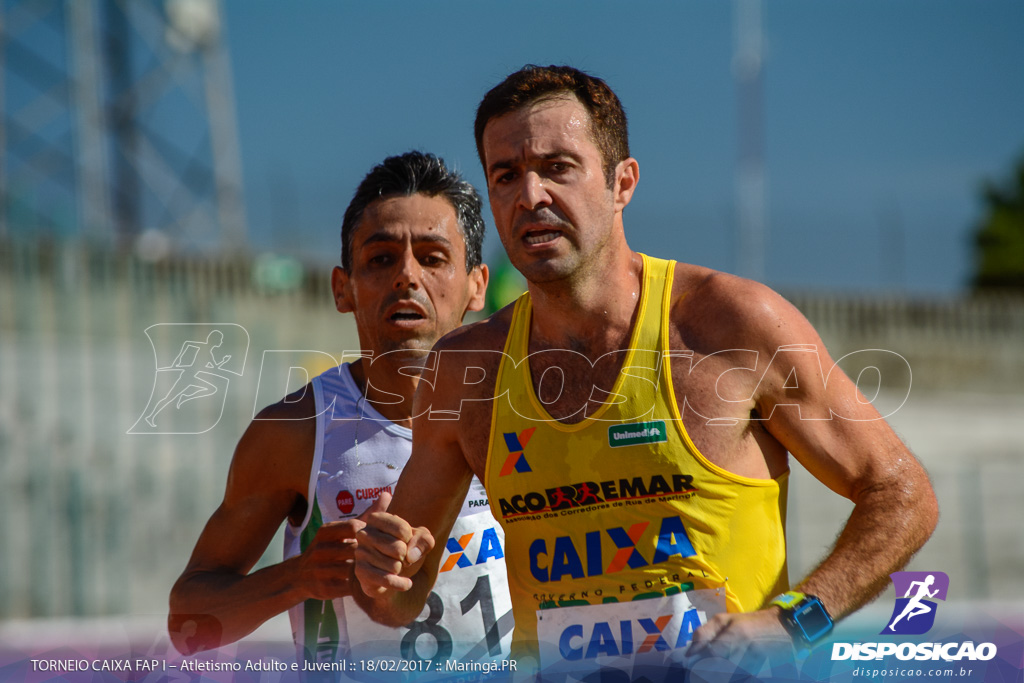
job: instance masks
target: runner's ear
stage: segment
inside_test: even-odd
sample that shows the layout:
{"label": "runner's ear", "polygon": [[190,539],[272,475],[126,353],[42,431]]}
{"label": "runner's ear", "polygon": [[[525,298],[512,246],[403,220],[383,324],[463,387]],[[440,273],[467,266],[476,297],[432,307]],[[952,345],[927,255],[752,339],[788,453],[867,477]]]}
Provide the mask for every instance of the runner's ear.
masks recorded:
{"label": "runner's ear", "polygon": [[489,271],[486,264],[481,264],[473,269],[469,274],[469,299],[467,304],[466,311],[479,311],[484,307],[486,291],[489,279]]}
{"label": "runner's ear", "polygon": [[620,162],[616,168],[614,183],[612,189],[614,196],[614,206],[616,211],[622,211],[625,207],[630,202],[639,180],[639,168],[638,163],[634,158],[630,157]]}
{"label": "runner's ear", "polygon": [[337,310],[341,313],[355,312],[355,303],[352,294],[350,280],[346,270],[336,265],[332,271],[331,286]]}

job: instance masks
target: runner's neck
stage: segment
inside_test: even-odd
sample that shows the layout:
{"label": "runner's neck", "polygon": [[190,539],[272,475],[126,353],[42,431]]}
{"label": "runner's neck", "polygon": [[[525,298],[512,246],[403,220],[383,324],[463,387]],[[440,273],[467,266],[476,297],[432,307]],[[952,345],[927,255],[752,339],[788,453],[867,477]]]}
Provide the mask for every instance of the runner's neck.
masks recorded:
{"label": "runner's neck", "polygon": [[[350,364],[350,371],[357,386],[367,401],[383,416],[392,422],[403,427],[412,428],[412,415],[413,399],[420,377],[418,373],[410,372],[415,364],[408,361],[396,361],[391,357],[383,357],[371,364],[370,359],[360,359]],[[396,395],[402,398],[396,403]]]}
{"label": "runner's neck", "polygon": [[639,305],[643,276],[641,255],[627,250],[625,257],[613,268],[604,268],[583,282],[573,283],[569,289],[563,288],[557,290],[529,283],[533,313],[530,336],[530,348],[563,348],[577,350],[589,356],[623,348],[628,341]]}

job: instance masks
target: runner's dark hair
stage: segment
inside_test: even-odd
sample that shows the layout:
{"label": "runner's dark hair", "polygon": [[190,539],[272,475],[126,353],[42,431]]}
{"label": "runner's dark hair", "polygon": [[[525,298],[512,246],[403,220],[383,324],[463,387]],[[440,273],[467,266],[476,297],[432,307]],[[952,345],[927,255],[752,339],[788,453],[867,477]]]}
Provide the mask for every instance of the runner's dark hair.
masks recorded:
{"label": "runner's dark hair", "polygon": [[376,200],[398,196],[411,196],[418,193],[429,197],[442,196],[453,206],[465,243],[467,273],[482,263],[482,246],[485,227],[481,212],[482,202],[477,190],[457,172],[449,168],[441,158],[429,153],[413,151],[401,155],[388,157],[364,176],[345,212],[341,230],[341,266],[347,270],[351,268],[352,252],[352,237],[367,207]]}
{"label": "runner's dark hair", "polygon": [[510,113],[535,102],[568,94],[575,97],[589,113],[592,139],[602,154],[603,169],[607,183],[611,188],[617,164],[630,156],[628,140],[628,125],[625,112],[617,96],[603,80],[569,66],[540,66],[529,64],[510,75],[486,94],[478,107],[474,127],[478,155],[486,173],[487,169],[482,142],[485,127],[491,119]]}

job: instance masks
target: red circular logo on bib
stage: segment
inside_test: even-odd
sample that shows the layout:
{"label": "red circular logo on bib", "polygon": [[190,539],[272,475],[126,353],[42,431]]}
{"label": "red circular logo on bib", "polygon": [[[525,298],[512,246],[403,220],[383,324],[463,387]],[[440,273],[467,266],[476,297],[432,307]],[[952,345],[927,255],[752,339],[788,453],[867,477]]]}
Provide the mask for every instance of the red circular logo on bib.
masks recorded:
{"label": "red circular logo on bib", "polygon": [[336,503],[338,508],[343,514],[347,514],[351,513],[354,507],[354,497],[348,490],[341,490],[336,497]]}

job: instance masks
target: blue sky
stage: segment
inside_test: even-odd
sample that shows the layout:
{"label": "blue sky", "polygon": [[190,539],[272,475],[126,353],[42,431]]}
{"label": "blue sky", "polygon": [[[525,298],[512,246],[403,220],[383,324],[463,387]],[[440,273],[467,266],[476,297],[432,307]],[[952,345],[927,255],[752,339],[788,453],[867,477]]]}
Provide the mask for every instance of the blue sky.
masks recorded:
{"label": "blue sky", "polygon": [[[605,78],[619,95],[629,114],[632,152],[641,165],[641,186],[626,213],[627,238],[634,249],[736,272],[735,179],[737,108],[733,75],[732,2],[582,1],[493,3],[484,0],[439,2],[225,1],[227,34],[233,69],[250,236],[255,245],[336,258],[340,218],[361,176],[384,156],[416,148],[438,153],[484,188],[472,138],[472,119],[481,95],[524,63],[567,63]],[[764,280],[777,287],[864,291],[895,290],[948,294],[962,289],[972,267],[969,235],[981,212],[977,189],[984,178],[1005,178],[1024,146],[1024,3],[933,0],[836,2],[771,0],[765,8],[764,133],[769,231]],[[500,249],[488,210],[487,254]]]}

